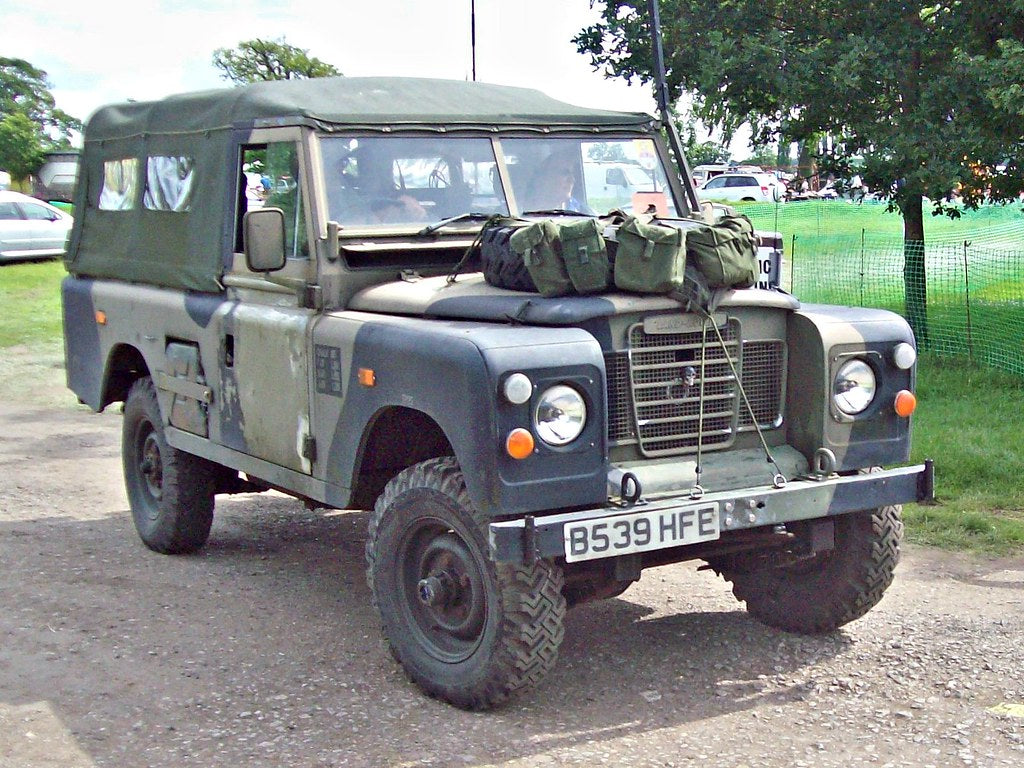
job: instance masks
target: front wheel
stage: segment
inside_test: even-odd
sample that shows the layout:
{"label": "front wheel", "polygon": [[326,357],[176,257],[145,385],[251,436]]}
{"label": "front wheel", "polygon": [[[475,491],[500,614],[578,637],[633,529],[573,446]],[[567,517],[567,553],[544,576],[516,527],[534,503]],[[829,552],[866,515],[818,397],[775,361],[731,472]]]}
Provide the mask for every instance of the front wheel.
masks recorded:
{"label": "front wheel", "polygon": [[460,468],[452,457],[442,457],[421,462],[396,475],[380,496],[371,515],[366,549],[368,582],[392,651],[411,679],[429,694],[466,709],[487,709],[538,683],[554,665],[564,631],[565,601],[561,594],[562,572],[550,561],[538,560],[529,565],[495,564],[488,556],[486,519],[472,508]]}
{"label": "front wheel", "polygon": [[155,388],[150,377],[144,377],[133,383],[125,403],[122,431],[122,456],[126,490],[136,530],[147,547],[164,554],[178,554],[194,552],[203,546],[208,537],[213,519],[215,488],[215,467],[205,460],[171,447],[166,441]]}
{"label": "front wheel", "polygon": [[899,560],[903,528],[900,506],[885,506],[877,509],[843,515],[836,518],[834,548],[807,559],[786,565],[775,565],[768,559],[745,554],[715,559],[710,563],[717,572],[733,584],[733,593],[740,601],[745,601],[749,612],[763,623],[787,631],[805,634],[817,634],[831,631],[864,615],[879,602],[892,581],[894,570]]}

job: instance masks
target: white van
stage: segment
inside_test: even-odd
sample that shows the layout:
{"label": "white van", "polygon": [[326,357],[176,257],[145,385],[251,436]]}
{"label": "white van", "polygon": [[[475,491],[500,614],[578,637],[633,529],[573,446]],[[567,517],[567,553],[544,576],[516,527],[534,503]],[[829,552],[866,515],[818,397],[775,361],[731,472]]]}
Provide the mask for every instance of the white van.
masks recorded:
{"label": "white van", "polygon": [[583,165],[587,201],[596,210],[606,210],[612,208],[623,208],[632,205],[634,192],[651,192],[657,189],[652,175],[639,165],[621,162],[586,161]]}

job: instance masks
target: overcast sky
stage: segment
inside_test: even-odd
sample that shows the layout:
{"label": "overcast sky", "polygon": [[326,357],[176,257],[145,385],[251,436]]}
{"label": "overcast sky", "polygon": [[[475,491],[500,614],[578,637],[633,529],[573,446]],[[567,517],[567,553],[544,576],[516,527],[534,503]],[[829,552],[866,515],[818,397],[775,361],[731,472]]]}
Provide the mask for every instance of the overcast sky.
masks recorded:
{"label": "overcast sky", "polygon": [[[211,64],[212,51],[252,38],[284,38],[351,76],[386,75],[469,79],[471,74],[470,0],[129,0],[121,3],[110,0],[0,0],[0,56],[23,58],[47,72],[58,107],[84,120],[100,105],[130,99],[149,100],[184,91],[228,86]],[[570,38],[597,17],[588,0],[476,0],[477,80],[537,88],[559,99],[586,106],[652,112],[657,109],[648,86],[607,79],[592,71],[587,58],[577,52]]]}

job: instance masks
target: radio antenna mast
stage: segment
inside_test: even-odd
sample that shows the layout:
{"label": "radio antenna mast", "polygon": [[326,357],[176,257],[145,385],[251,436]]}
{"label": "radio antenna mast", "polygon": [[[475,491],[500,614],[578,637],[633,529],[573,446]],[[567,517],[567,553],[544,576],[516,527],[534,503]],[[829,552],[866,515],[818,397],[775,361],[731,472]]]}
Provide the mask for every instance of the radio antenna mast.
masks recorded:
{"label": "radio antenna mast", "polygon": [[476,31],[475,8],[475,0],[471,0],[471,47],[472,69],[472,81],[475,82],[477,78],[476,73]]}
{"label": "radio antenna mast", "polygon": [[682,142],[669,109],[669,93],[665,69],[658,4],[658,0],[648,0],[649,15],[654,61],[655,93],[661,119],[667,132],[671,151],[675,155],[678,169],[683,175],[683,184],[688,204],[694,212],[700,212],[700,207],[693,185],[692,176],[682,146]]}

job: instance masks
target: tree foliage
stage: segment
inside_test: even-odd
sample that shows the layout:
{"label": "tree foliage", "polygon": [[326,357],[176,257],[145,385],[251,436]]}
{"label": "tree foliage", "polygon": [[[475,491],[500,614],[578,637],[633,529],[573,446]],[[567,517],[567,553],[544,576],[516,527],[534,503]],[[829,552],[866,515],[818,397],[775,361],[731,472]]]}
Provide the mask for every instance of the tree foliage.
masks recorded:
{"label": "tree foliage", "polygon": [[22,180],[34,173],[44,161],[45,151],[37,124],[20,111],[15,111],[0,120],[0,167],[8,171],[14,179]]}
{"label": "tree foliage", "polygon": [[55,106],[46,72],[21,59],[0,57],[0,167],[10,172],[15,179],[23,180],[42,165],[46,150],[68,147],[73,133],[82,130],[81,122]]}
{"label": "tree foliage", "polygon": [[[909,307],[911,294],[925,296],[923,199],[931,198],[935,214],[959,215],[951,196],[955,191],[963,205],[975,207],[985,200],[1012,200],[1024,191],[1024,89],[1024,0],[995,3],[978,0],[727,0],[660,0],[669,89],[676,100],[685,92],[694,94],[694,111],[704,121],[730,130],[745,122],[753,127],[755,143],[767,143],[781,134],[788,141],[801,141],[822,133],[833,138],[819,160],[821,170],[843,176],[856,158],[860,176],[871,189],[887,197],[903,215],[905,240],[918,245],[907,250],[908,313],[919,334],[926,333],[922,306]],[[576,35],[577,48],[608,76],[653,80],[646,0],[602,0],[601,20]]]}
{"label": "tree foliage", "polygon": [[340,71],[332,65],[310,56],[307,50],[288,44],[284,38],[277,40],[264,40],[259,38],[240,42],[234,49],[222,48],[216,49],[213,54],[213,63],[223,78],[239,85],[265,81],[314,78],[341,75]]}

